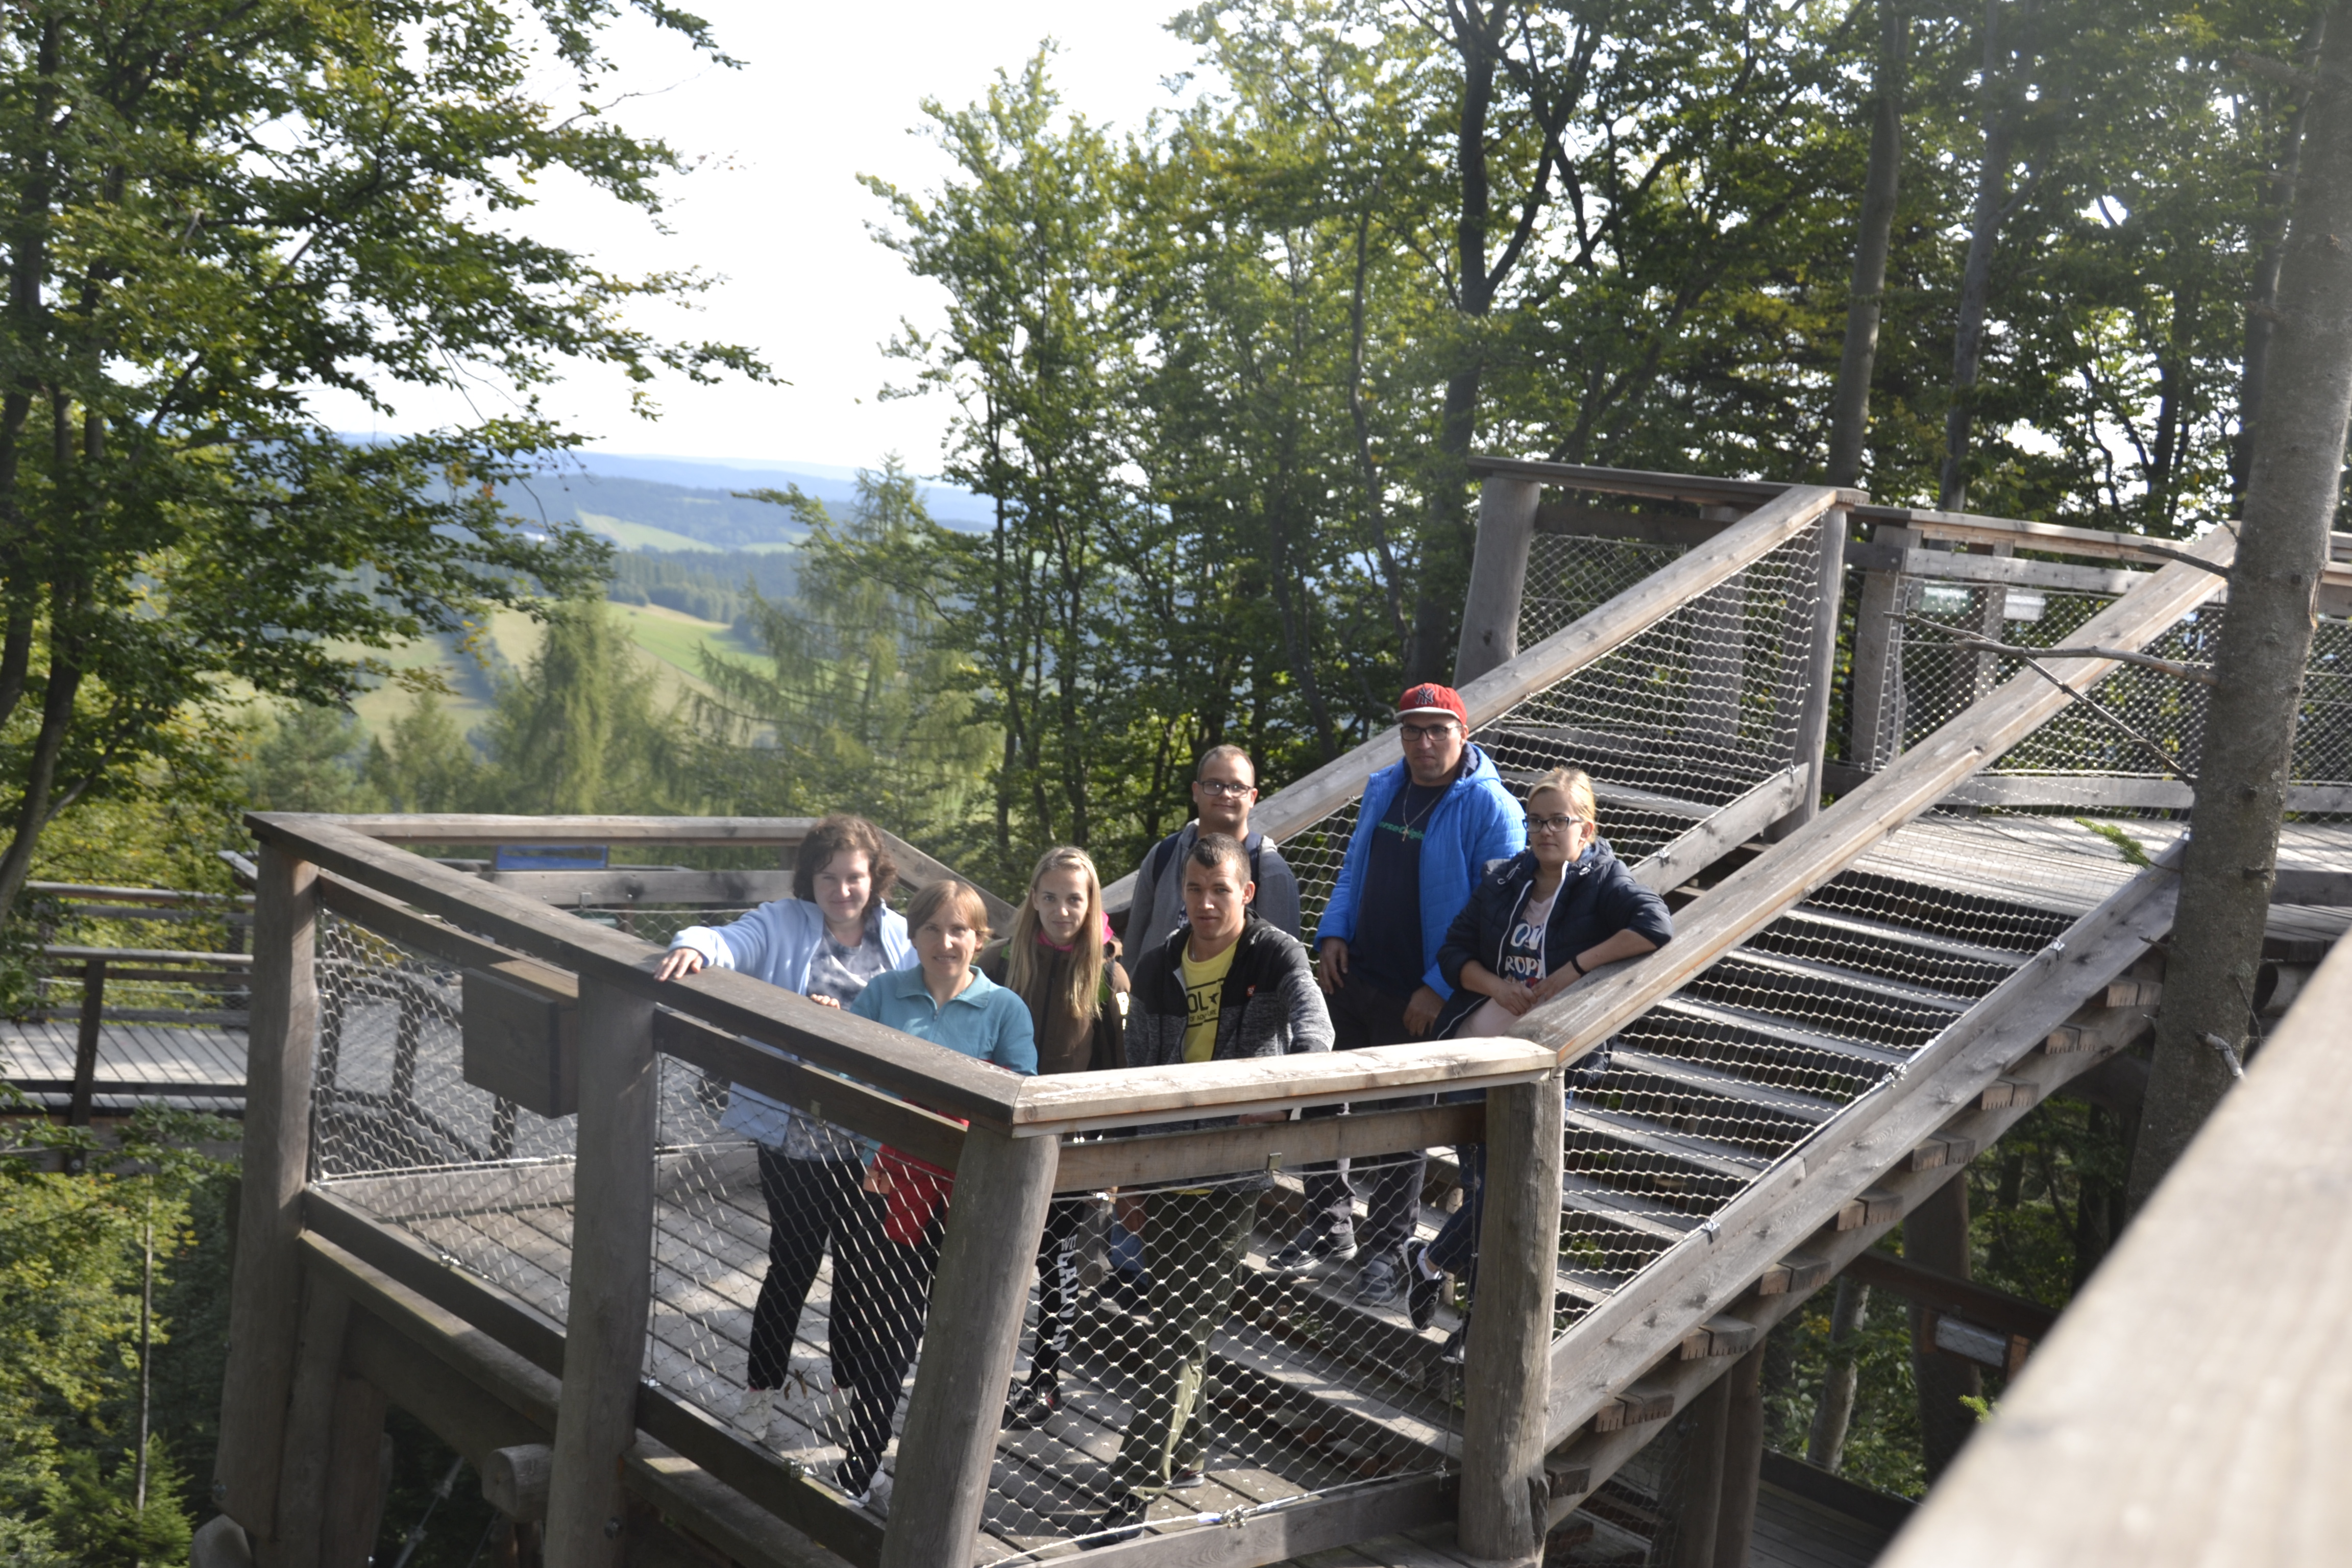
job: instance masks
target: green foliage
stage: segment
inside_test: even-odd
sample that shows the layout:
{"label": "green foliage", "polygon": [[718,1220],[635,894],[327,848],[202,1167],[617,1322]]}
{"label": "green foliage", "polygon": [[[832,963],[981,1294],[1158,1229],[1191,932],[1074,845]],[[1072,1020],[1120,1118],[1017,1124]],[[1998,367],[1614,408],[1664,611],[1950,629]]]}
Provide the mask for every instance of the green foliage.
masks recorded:
{"label": "green foliage", "polygon": [[366,781],[392,811],[417,813],[448,813],[470,810],[480,791],[480,761],[434,691],[420,689],[409,711],[394,721],[388,735],[372,739],[364,768]]}
{"label": "green foliage", "polygon": [[547,634],[522,677],[499,681],[495,709],[481,729],[488,762],[481,794],[499,810],[540,815],[665,811],[670,804],[669,773],[679,740],[672,721],[656,710],[653,675],[600,597],[566,601],[549,611]]}
{"label": "green foliage", "polygon": [[802,816],[836,809],[858,811],[945,856],[971,847],[969,829],[999,737],[976,720],[968,665],[942,645],[937,601],[930,594],[897,589],[909,561],[935,562],[959,543],[926,514],[913,479],[893,458],[881,473],[860,473],[856,500],[838,521],[800,492],[760,492],[792,509],[809,528],[794,597],[778,604],[751,587],[745,625],[770,656],[770,667],[705,652],[702,675],[714,694],[696,703],[697,724],[710,743],[703,747],[704,788],[739,812]]}
{"label": "green foliage", "polygon": [[138,1500],[131,1466],[127,1456],[110,1468],[101,1468],[98,1455],[86,1449],[63,1454],[57,1476],[47,1489],[45,1507],[53,1534],[70,1560],[84,1568],[125,1568],[184,1562],[194,1528],[183,1498],[188,1489],[187,1477],[174,1465],[162,1438],[151,1438],[148,1490],[143,1505]]}
{"label": "green foliage", "polygon": [[[0,416],[0,765],[14,837],[0,859],[0,916],[6,912],[50,819],[79,800],[151,786],[159,771],[202,762],[235,687],[318,707],[341,703],[390,648],[498,605],[530,607],[595,583],[605,547],[574,523],[524,527],[499,508],[495,485],[572,439],[538,414],[530,391],[576,360],[612,365],[642,384],[665,367],[698,379],[757,363],[725,344],[664,344],[624,324],[625,301],[691,290],[691,276],[616,277],[489,216],[529,207],[533,184],[561,173],[645,210],[678,155],[615,127],[594,103],[603,28],[626,9],[711,54],[702,23],[656,0],[410,0],[324,7],[284,0],[173,0],[128,8],[34,0],[0,19],[0,182],[10,289],[0,326],[11,370]],[[468,386],[484,378],[512,391],[516,416],[373,445],[348,445],[315,422],[313,390],[354,391],[389,410],[383,388]]]}
{"label": "green foliage", "polygon": [[2105,839],[2113,846],[2126,863],[2138,868],[2148,868],[2152,863],[2144,847],[2136,837],[2116,824],[2078,817],[2074,820],[2079,826]]}
{"label": "green foliage", "polygon": [[306,706],[262,721],[262,734],[247,769],[247,796],[256,810],[352,814],[377,809],[378,804],[354,762],[364,742],[357,720],[341,709]]}

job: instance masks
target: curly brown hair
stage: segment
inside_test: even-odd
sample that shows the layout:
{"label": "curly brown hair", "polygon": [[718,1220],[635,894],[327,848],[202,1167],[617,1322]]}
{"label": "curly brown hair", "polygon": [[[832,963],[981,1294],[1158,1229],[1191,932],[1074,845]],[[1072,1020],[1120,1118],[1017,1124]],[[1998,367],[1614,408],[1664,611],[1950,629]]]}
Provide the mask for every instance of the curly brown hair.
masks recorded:
{"label": "curly brown hair", "polygon": [[793,896],[805,902],[814,902],[814,877],[836,854],[851,850],[866,856],[871,879],[868,903],[860,912],[862,919],[885,907],[887,892],[897,885],[898,867],[887,851],[879,830],[865,818],[839,813],[821,819],[797,847],[793,870]]}

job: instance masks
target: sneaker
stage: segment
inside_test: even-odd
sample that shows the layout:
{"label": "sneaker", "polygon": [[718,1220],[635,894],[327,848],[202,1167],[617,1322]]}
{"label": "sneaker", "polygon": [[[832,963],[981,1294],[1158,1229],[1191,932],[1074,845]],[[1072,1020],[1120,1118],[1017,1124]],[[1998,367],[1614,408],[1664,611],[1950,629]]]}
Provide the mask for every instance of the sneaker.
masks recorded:
{"label": "sneaker", "polygon": [[1449,1334],[1440,1351],[1439,1361],[1443,1365],[1458,1366],[1464,1363],[1466,1348],[1466,1339],[1470,1320],[1469,1315],[1465,1313],[1462,1322]]}
{"label": "sneaker", "polygon": [[1063,1408],[1057,1383],[1052,1380],[1032,1380],[1015,1385],[1007,1402],[1003,1425],[1005,1429],[1018,1431],[1033,1430],[1044,1425],[1048,1417]]}
{"label": "sneaker", "polygon": [[1086,1549],[1094,1550],[1132,1540],[1141,1536],[1151,1500],[1129,1491],[1107,1510],[1097,1521],[1096,1529],[1087,1540]]}
{"label": "sneaker", "polygon": [[1204,1485],[1206,1480],[1204,1466],[1196,1464],[1189,1467],[1181,1467],[1173,1470],[1168,1484],[1170,1490],[1188,1490],[1199,1489]]}
{"label": "sneaker", "polygon": [[1351,1232],[1333,1236],[1317,1225],[1310,1225],[1268,1259],[1268,1266],[1275,1273],[1287,1277],[1309,1278],[1323,1274],[1353,1260],[1359,1252]]}
{"label": "sneaker", "polygon": [[1394,1302],[1406,1293],[1406,1264],[1402,1255],[1394,1252],[1385,1252],[1374,1256],[1364,1264],[1360,1276],[1356,1300],[1363,1305],[1381,1306]]}
{"label": "sneaker", "polygon": [[893,1479],[887,1472],[877,1472],[871,1479],[866,1490],[854,1500],[856,1505],[867,1510],[878,1517],[887,1518],[894,1487]]}
{"label": "sneaker", "polygon": [[1416,1240],[1408,1244],[1405,1252],[1405,1268],[1408,1311],[1413,1328],[1418,1331],[1432,1327],[1444,1287],[1444,1275],[1431,1276],[1424,1269],[1428,1244]]}
{"label": "sneaker", "polygon": [[761,1432],[769,1425],[776,1403],[776,1390],[747,1388],[740,1396],[734,1418],[737,1425],[748,1432]]}

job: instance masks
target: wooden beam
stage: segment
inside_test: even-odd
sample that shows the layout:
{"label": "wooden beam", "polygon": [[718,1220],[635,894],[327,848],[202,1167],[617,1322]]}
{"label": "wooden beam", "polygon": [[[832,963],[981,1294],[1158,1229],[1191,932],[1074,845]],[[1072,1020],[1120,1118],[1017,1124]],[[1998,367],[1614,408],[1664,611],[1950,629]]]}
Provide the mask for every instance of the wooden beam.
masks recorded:
{"label": "wooden beam", "polygon": [[[520,1416],[466,1374],[433,1354],[419,1354],[417,1346],[370,1310],[356,1310],[347,1331],[345,1366],[385,1392],[389,1402],[411,1415],[481,1472],[495,1450],[523,1444],[544,1444],[552,1432]],[[551,1424],[555,1393],[553,1379],[547,1379],[548,1418]]]}
{"label": "wooden beam", "polygon": [[749,975],[713,968],[665,984],[652,979],[650,962],[661,950],[634,937],[552,910],[536,900],[390,847],[332,818],[254,812],[245,820],[259,838],[306,856],[333,872],[574,973],[773,1045],[955,1115],[1001,1122],[1009,1115],[1017,1080],[1000,1069],[838,1010],[817,1007]]}
{"label": "wooden beam", "polygon": [[1535,517],[1534,532],[1544,535],[1600,538],[1686,548],[1706,542],[1728,527],[1737,518],[1685,516],[1669,512],[1631,513],[1568,503],[1539,504]]}
{"label": "wooden beam", "polygon": [[657,1050],[832,1122],[875,1138],[952,1173],[963,1143],[964,1128],[957,1122],[835,1073],[792,1061],[777,1052],[664,1007],[656,1011],[653,1034]]}
{"label": "wooden beam", "polygon": [[268,1552],[272,1568],[320,1568],[326,1495],[329,1490],[337,1401],[343,1374],[345,1331],[351,1310],[350,1298],[329,1279],[306,1276],[299,1336],[290,1349],[293,1370],[280,1468],[279,1500]]}
{"label": "wooden beam", "polygon": [[251,1535],[266,1542],[274,1539],[288,1401],[295,1369],[287,1349],[298,1342],[301,1311],[300,1203],[308,1172],[312,1066],[317,1033],[315,868],[281,846],[265,846],[258,863],[254,972],[237,1233],[230,1290],[229,1341],[215,1462],[215,1502]]}
{"label": "wooden beam", "polygon": [[1455,1483],[1451,1476],[1426,1474],[1378,1483],[1360,1490],[1244,1507],[1193,1529],[1153,1534],[1095,1549],[1084,1559],[1087,1568],[1255,1568],[1437,1524],[1453,1517]]}
{"label": "wooden beam", "polygon": [[1307,1163],[1484,1141],[1487,1112],[1485,1104],[1448,1105],[1134,1137],[1062,1142],[1054,1184],[1056,1192],[1094,1191],[1118,1186],[1142,1186],[1182,1179],[1263,1170],[1296,1170]]}
{"label": "wooden beam", "polygon": [[2207,1562],[2314,1563],[2333,1560],[2352,1521],[2352,1495],[2334,1480],[2352,1466],[2352,1404],[2339,1395],[2344,1345],[2352,1327],[2352,1147],[2341,1131],[2352,1115],[2352,944],[2339,945],[2318,975],[2002,1399],[2000,1418],[1979,1435],[1884,1561],[1895,1568],[1990,1563],[2078,1568]]}
{"label": "wooden beam", "polygon": [[1344,1102],[1396,1091],[1479,1089],[1533,1080],[1550,1072],[1549,1051],[1511,1039],[1457,1039],[1281,1057],[1034,1077],[1018,1079],[1018,1099],[1011,1120],[1015,1136],[1057,1133],[1197,1117]]}
{"label": "wooden beam", "polygon": [[[1930,1132],[1950,1131],[1986,1142],[1965,1115],[1955,1123],[1950,1107],[1973,1100],[1991,1080],[2007,1075],[2037,1086],[2072,1076],[2086,1058],[2042,1055],[2037,1048],[2052,1026],[2137,962],[2171,927],[2182,844],[2179,843],[2070,929],[2064,938],[2011,975],[1915,1056],[1906,1072],[1878,1084],[1815,1132],[1800,1154],[1783,1157],[1713,1216],[1713,1226],[1692,1233],[1647,1267],[1635,1286],[1619,1289],[1569,1329],[1554,1346],[1551,1431],[1556,1442],[1583,1424],[1629,1383],[1671,1354],[1690,1326],[1719,1311],[1783,1258],[1796,1240],[1824,1226],[1854,1242],[1847,1257],[1877,1234],[1874,1226],[1834,1229],[1855,1193],[1873,1186],[1899,1194],[1904,1186],[1889,1175]],[[1904,1183],[1948,1181],[1948,1170],[1903,1175]],[[2006,1108],[1972,1115],[2010,1117],[2022,1108]],[[1671,1299],[1677,1310],[1660,1313],[1656,1305]]]}
{"label": "wooden beam", "polygon": [[1482,480],[1473,564],[1462,618],[1454,682],[1457,688],[1510,660],[1517,652],[1517,632],[1533,528],[1542,488],[1537,481],[1492,474]]}
{"label": "wooden beam", "polygon": [[[1801,1237],[1801,1249],[1764,1271],[1755,1285],[1721,1310],[1723,1315],[1747,1320],[1760,1339],[1880,1237],[1874,1230],[1838,1231],[1826,1225]],[[1605,1432],[1591,1428],[1570,1435],[1547,1461],[1556,1472],[1583,1471],[1585,1492],[1564,1489],[1554,1493],[1549,1517],[1555,1526],[1587,1495],[1664,1429],[1659,1425],[1619,1425]],[[1682,1407],[1730,1363],[1721,1358],[1682,1359],[1671,1356],[1647,1372],[1642,1383],[1654,1395],[1663,1393]],[[1913,1173],[1897,1166],[1883,1173],[1879,1180],[1906,1212],[1927,1194],[1951,1179],[1948,1170]],[[2085,1058],[2030,1056],[2022,1071],[2035,1079],[2039,1094],[2046,1096],[2083,1073]],[[2025,1112],[2015,1110],[1964,1112],[1953,1124],[1954,1130],[1988,1148]],[[1673,1323],[1687,1321],[1688,1307],[1671,1292],[1648,1295],[1650,1312],[1662,1314]],[[1791,1211],[1771,1228],[1777,1237],[1804,1223],[1805,1215]]]}
{"label": "wooden beam", "polygon": [[1690,880],[1796,809],[1805,798],[1809,783],[1808,769],[1794,764],[1771,775],[1742,795],[1707,816],[1633,868],[1633,879],[1661,894]]}
{"label": "wooden beam", "polygon": [[1498,1562],[1533,1562],[1542,1554],[1548,1481],[1543,1469],[1556,1264],[1559,1243],[1563,1107],[1560,1079],[1551,1078],[1487,1091],[1487,1178],[1478,1245],[1486,1267],[1465,1349],[1459,1539],[1469,1556]]}
{"label": "wooden beam", "polygon": [[491,872],[484,879],[493,885],[509,888],[556,906],[635,904],[740,906],[755,905],[793,896],[793,873],[790,869],[655,871],[618,870]]}
{"label": "wooden beam", "polygon": [[450,847],[571,843],[619,843],[709,847],[730,846],[794,846],[806,837],[817,818],[793,818],[457,814],[356,814],[311,820],[331,820],[346,829],[390,844],[424,844]]}
{"label": "wooden beam", "polygon": [[2145,569],[2097,567],[2005,556],[1984,555],[1858,542],[1847,545],[1844,555],[1847,565],[1914,578],[2047,589],[2060,592],[2119,596],[2137,585],[2149,573]]}
{"label": "wooden beam", "polygon": [[[1666,947],[1600,973],[1521,1017],[1511,1033],[1554,1047],[1567,1062],[1581,1058],[1856,860],[2068,705],[2064,694],[2027,672],[1975,703],[1780,843],[1734,872],[1677,915],[1675,939]],[[2082,627],[2083,640],[2127,649],[2144,647],[2210,596],[2221,580],[2194,567],[2173,563]],[[2218,530],[2195,548],[2226,564],[2235,541]],[[2108,661],[2088,660],[2075,681],[2084,688],[2116,666]]]}
{"label": "wooden beam", "polygon": [[1826,511],[1818,524],[1820,545],[1816,564],[1811,637],[1801,675],[1804,681],[1796,725],[1794,763],[1805,772],[1801,795],[1789,815],[1771,826],[1777,838],[1814,819],[1825,787],[1826,742],[1836,668],[1845,568],[1841,552],[1848,526],[1847,514],[1842,508]]}
{"label": "wooden beam", "polygon": [[[1468,470],[1475,476],[1500,475],[1533,479],[1556,489],[1683,500],[1696,503],[1738,506],[1745,510],[1763,506],[1801,487],[1779,481],[1730,479],[1704,476],[1614,468],[1481,455],[1468,458]],[[1867,501],[1867,494],[1855,489],[1832,492],[1843,504],[1855,505]]]}
{"label": "wooden beam", "polygon": [[967,1560],[982,1518],[996,1453],[992,1436],[999,1426],[1025,1308],[1029,1272],[1050,1199],[1057,1150],[1051,1140],[1014,1139],[977,1128],[968,1136],[930,1297],[931,1321],[953,1331],[929,1335],[909,1398],[895,1469],[896,1496],[903,1498],[885,1527],[881,1568],[929,1568]]}
{"label": "wooden beam", "polygon": [[322,1568],[368,1568],[376,1543],[391,1471],[390,1439],[384,1430],[387,1398],[377,1384],[346,1372],[339,1380],[329,1441],[330,1455],[321,1500],[321,1522],[318,1558]]}
{"label": "wooden beam", "polygon": [[1873,1248],[1863,1252],[1847,1264],[1844,1273],[1860,1284],[1879,1288],[1919,1305],[1958,1316],[1983,1327],[2035,1340],[2045,1338],[2059,1317],[2058,1311],[1971,1280],[1960,1279]]}
{"label": "wooden beam", "polygon": [[644,1366],[653,1245],[655,1153],[658,1121],[658,1068],[652,1037],[652,1002],[585,978],[581,997],[580,1101],[562,1392],[555,1436],[546,1548],[549,1560],[573,1568],[620,1568],[624,1553],[618,1533],[626,1512],[620,1487],[620,1459],[635,1439],[637,1392]]}
{"label": "wooden beam", "polygon": [[1720,1502],[1712,1568],[1749,1568],[1767,1425],[1762,1384],[1764,1351],[1759,1335],[1757,1347],[1738,1360],[1724,1381],[1727,1385]]}

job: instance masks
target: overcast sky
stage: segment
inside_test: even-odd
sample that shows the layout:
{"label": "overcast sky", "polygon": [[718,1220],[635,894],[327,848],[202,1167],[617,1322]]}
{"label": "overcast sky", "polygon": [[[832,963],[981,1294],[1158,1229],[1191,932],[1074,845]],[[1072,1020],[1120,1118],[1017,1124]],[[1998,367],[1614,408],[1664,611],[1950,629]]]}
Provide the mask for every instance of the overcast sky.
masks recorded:
{"label": "overcast sky", "polygon": [[[652,330],[750,344],[790,386],[756,386],[736,377],[707,389],[667,378],[656,388],[661,416],[651,423],[632,415],[621,377],[584,371],[542,395],[545,407],[610,451],[870,466],[895,450],[918,472],[935,471],[950,409],[940,396],[878,402],[876,393],[908,369],[879,353],[902,317],[935,323],[940,296],[868,237],[866,225],[887,216],[855,176],[869,173],[918,191],[938,184],[945,159],[914,131],[927,95],[958,107],[981,98],[996,69],[1015,70],[1045,37],[1062,45],[1055,74],[1068,106],[1096,121],[1130,127],[1171,99],[1161,81],[1190,68],[1191,52],[1161,25],[1176,5],[1158,0],[917,0],[875,8],[753,0],[699,0],[723,47],[746,63],[737,71],[713,68],[634,22],[616,34],[624,89],[646,94],[621,106],[621,121],[705,160],[694,174],[672,184],[667,235],[569,182],[549,181],[527,227],[625,272],[692,267],[724,277],[694,315],[651,310],[639,319]],[[394,419],[373,418],[363,407],[321,404],[340,429],[411,430],[464,415],[462,403],[404,395]],[[484,414],[507,406],[487,387],[473,401]]]}

